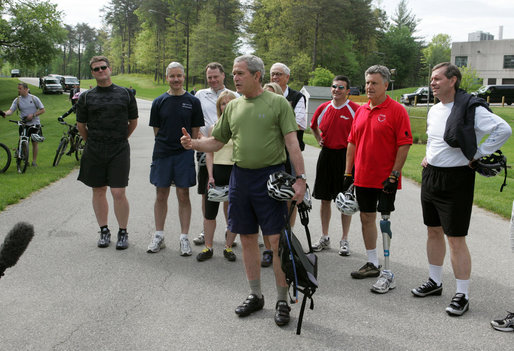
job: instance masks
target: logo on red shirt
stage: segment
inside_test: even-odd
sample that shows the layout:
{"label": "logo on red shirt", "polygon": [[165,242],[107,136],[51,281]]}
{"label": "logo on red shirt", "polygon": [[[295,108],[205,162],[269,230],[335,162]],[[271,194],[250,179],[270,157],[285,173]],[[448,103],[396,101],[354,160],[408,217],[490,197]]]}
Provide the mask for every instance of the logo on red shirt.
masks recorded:
{"label": "logo on red shirt", "polygon": [[386,115],[382,114],[378,115],[378,121],[380,122],[384,122],[386,119]]}

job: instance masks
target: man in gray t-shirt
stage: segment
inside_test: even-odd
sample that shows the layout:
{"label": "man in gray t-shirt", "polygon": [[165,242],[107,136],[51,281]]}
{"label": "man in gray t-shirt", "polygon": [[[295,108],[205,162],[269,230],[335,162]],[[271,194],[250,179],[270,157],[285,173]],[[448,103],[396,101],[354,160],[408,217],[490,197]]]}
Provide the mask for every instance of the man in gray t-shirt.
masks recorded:
{"label": "man in gray t-shirt", "polygon": [[[19,118],[28,125],[33,127],[28,129],[28,134],[29,138],[33,134],[39,134],[42,138],[42,134],[39,115],[43,114],[45,110],[44,106],[38,97],[29,93],[28,85],[25,83],[18,83],[18,91],[19,95],[13,102],[9,110],[4,113],[0,111],[0,113],[3,117],[11,115],[16,111],[19,111]],[[37,166],[38,143],[31,138],[32,142],[33,157],[32,166]],[[22,131],[20,127],[20,135]]]}

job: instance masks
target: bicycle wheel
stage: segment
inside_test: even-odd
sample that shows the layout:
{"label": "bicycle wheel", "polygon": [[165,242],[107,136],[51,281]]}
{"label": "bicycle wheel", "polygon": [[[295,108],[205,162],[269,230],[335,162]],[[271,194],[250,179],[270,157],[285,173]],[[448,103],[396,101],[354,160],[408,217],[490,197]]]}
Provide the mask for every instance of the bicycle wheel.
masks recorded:
{"label": "bicycle wheel", "polygon": [[75,156],[77,161],[80,161],[85,146],[85,142],[84,141],[80,135],[79,134],[76,138],[75,149]]}
{"label": "bicycle wheel", "polygon": [[17,160],[17,172],[21,174],[25,172],[28,164],[29,154],[29,146],[27,141],[23,140],[21,144]]}
{"label": "bicycle wheel", "polygon": [[67,148],[68,144],[68,140],[67,137],[63,137],[60,142],[58,148],[57,148],[53,163],[54,168],[56,166],[57,166],[62,156],[65,152]]}
{"label": "bicycle wheel", "polygon": [[11,153],[8,147],[0,142],[0,173],[4,173],[9,167],[11,162]]}

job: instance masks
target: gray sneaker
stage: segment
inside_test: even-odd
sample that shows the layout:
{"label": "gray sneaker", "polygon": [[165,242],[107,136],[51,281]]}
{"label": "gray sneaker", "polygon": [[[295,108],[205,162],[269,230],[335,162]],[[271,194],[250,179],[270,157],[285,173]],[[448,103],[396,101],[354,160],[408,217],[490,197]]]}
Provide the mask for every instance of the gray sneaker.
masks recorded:
{"label": "gray sneaker", "polygon": [[183,256],[191,256],[192,254],[190,243],[187,237],[186,238],[180,239],[180,255]]}
{"label": "gray sneaker", "polygon": [[197,238],[193,239],[193,243],[198,246],[200,245],[204,245],[205,244],[204,231],[202,231]]}
{"label": "gray sneaker", "polygon": [[341,240],[340,242],[340,246],[339,255],[344,256],[348,256],[350,255],[349,242],[346,240]]}
{"label": "gray sneaker", "polygon": [[160,251],[160,249],[166,248],[164,238],[165,237],[155,234],[154,235],[151,242],[148,246],[147,251],[149,253],[156,253]]}
{"label": "gray sneaker", "polygon": [[313,251],[318,252],[322,251],[324,249],[328,249],[330,246],[330,239],[329,237],[321,236],[317,244],[316,242],[312,247]]}
{"label": "gray sneaker", "polygon": [[376,293],[380,293],[382,294],[386,293],[390,290],[394,289],[396,286],[395,277],[393,273],[389,270],[383,270],[380,276],[373,286],[371,287],[371,291]]}

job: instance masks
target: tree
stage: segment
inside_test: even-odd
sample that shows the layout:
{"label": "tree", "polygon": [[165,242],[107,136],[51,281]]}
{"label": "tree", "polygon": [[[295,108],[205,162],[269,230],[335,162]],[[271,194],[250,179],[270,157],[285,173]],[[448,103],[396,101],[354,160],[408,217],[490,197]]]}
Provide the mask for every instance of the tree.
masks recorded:
{"label": "tree", "polygon": [[314,86],[330,86],[332,83],[333,79],[335,76],[331,71],[327,69],[322,67],[318,67],[310,74],[309,85]]}
{"label": "tree", "polygon": [[433,67],[437,64],[443,62],[449,62],[451,58],[451,37],[446,34],[438,34],[433,37],[431,41],[426,48],[422,49],[423,56],[425,64],[430,65],[428,66]]}
{"label": "tree", "polygon": [[407,6],[409,1],[405,0],[401,0],[396,9],[393,17],[392,18],[393,23],[394,21],[394,26],[398,28],[407,27],[412,34],[417,30],[416,28],[419,21],[412,12]]}
{"label": "tree", "polygon": [[[24,66],[46,65],[50,63],[58,53],[57,44],[62,42],[65,36],[65,32],[62,27],[61,12],[57,10],[57,5],[53,4],[48,1],[24,0],[16,2],[9,0],[3,1],[0,5],[0,41],[1,55],[6,58],[9,62],[18,64]],[[7,15],[5,20],[2,15]]]}
{"label": "tree", "polygon": [[467,92],[472,92],[478,90],[482,85],[482,80],[478,75],[475,69],[470,68],[465,66],[458,68],[461,72],[462,76],[461,82],[459,87]]}

